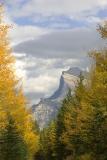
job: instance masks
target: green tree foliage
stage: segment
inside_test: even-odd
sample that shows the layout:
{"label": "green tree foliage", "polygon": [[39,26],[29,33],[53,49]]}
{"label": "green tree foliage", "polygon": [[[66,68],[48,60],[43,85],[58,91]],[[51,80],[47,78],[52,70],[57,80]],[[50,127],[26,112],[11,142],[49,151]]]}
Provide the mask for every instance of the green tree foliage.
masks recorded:
{"label": "green tree foliage", "polygon": [[0,159],[3,160],[27,160],[27,147],[24,141],[23,140],[22,136],[21,136],[16,127],[14,121],[10,115],[8,117],[8,123],[5,129],[6,130],[3,130],[1,135],[0,138]]}
{"label": "green tree foliage", "polygon": [[107,52],[105,49],[104,51],[93,53],[92,56],[94,58],[95,62],[95,68],[93,72],[92,79],[91,87],[87,95],[86,101],[92,110],[92,114],[90,120],[90,124],[87,129],[89,145],[91,149],[90,151],[92,154],[95,160],[104,160],[107,158],[106,154],[107,150],[107,140],[106,136],[107,132]]}
{"label": "green tree foliage", "polygon": [[[45,153],[44,155],[47,160],[53,159],[58,160],[107,160],[107,104],[107,50],[93,51],[91,54],[91,58],[93,59],[94,63],[88,77],[84,79],[81,73],[78,83],[75,89],[74,95],[71,95],[71,91],[69,91],[68,95],[63,101],[61,109],[59,111],[54,127],[51,127],[54,125],[50,125],[49,128],[45,129],[42,136],[42,149]],[[103,24],[105,25],[99,27],[99,30],[103,38],[107,38],[107,23]],[[52,156],[55,155],[55,157]]]}
{"label": "green tree foliage", "polygon": [[43,156],[45,160],[51,160],[49,159],[54,160],[56,160],[56,122],[54,121],[52,121],[49,126],[49,127],[46,128],[41,132],[40,141],[41,142],[40,151]]}
{"label": "green tree foliage", "polygon": [[81,109],[81,103],[82,97],[85,92],[85,89],[83,83],[83,77],[84,76],[80,75],[80,79],[77,86],[75,90],[75,94],[73,95],[71,95],[71,91],[70,90],[66,98],[67,99],[64,99],[61,110],[59,112],[57,120],[57,133],[58,145],[57,143],[58,149],[57,153],[58,155],[58,159],[62,159],[61,160],[67,157],[69,157],[73,159],[75,159],[77,155],[77,152],[79,155],[82,151],[82,147],[79,146],[83,143],[80,137],[80,124],[79,113]]}

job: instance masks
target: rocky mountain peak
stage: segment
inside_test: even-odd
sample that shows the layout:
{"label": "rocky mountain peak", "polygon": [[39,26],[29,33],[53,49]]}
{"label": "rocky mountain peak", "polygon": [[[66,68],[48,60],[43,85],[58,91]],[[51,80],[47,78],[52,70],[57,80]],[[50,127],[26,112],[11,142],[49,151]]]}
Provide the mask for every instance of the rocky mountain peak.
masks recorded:
{"label": "rocky mountain peak", "polygon": [[40,101],[37,105],[33,105],[32,108],[33,115],[34,117],[37,121],[40,127],[40,129],[43,129],[50,121],[51,120],[55,118],[60,107],[61,107],[61,103],[64,98],[66,95],[70,87],[72,91],[73,91],[75,87],[80,75],[82,71],[77,67],[72,67],[74,68],[70,68],[66,71],[63,71],[61,77],[60,76],[60,81],[58,89],[53,93],[53,95],[48,98],[42,99]]}

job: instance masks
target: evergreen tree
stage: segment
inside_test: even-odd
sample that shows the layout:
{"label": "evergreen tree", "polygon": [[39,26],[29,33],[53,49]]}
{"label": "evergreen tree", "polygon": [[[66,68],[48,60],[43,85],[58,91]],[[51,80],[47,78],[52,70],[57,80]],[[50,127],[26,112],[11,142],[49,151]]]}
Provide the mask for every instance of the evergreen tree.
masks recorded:
{"label": "evergreen tree", "polygon": [[93,53],[93,55],[92,55],[95,61],[95,67],[92,78],[91,87],[87,95],[86,101],[92,110],[93,111],[91,115],[90,122],[90,124],[88,124],[87,133],[88,141],[90,148],[90,153],[93,155],[93,159],[98,160],[104,160],[107,158],[106,154],[107,150],[107,140],[106,136],[107,132],[107,51],[105,50],[103,51],[101,51]]}
{"label": "evergreen tree", "polygon": [[[86,159],[85,155],[86,156],[87,156],[89,160],[106,160],[107,158],[106,151],[107,153],[107,140],[106,136],[107,132],[107,50],[102,50],[100,51],[94,51],[91,55],[95,63],[93,70],[91,71],[89,83],[90,83],[89,88],[88,88],[84,98],[82,101],[81,108],[82,108],[81,111],[83,111],[79,113],[81,122],[81,139],[83,139],[83,142],[86,144],[84,148],[84,153],[81,157],[80,155],[80,160],[83,158]],[[105,39],[107,37],[106,33],[107,31],[106,26],[106,22],[104,26],[100,28],[100,32]]]}
{"label": "evergreen tree", "polygon": [[[82,152],[82,148],[81,146],[82,142],[80,138],[80,124],[79,113],[81,109],[81,103],[85,89],[83,84],[83,80],[84,80],[82,75],[81,73],[80,78],[78,84],[75,90],[75,94],[73,95],[72,96],[70,90],[69,93],[66,98],[63,102],[63,104],[58,116],[57,123],[57,133],[58,139],[58,158],[63,159],[69,157],[73,159],[76,159],[77,154],[80,154]],[[63,149],[63,153],[61,152]]]}
{"label": "evergreen tree", "polygon": [[3,130],[1,135],[0,138],[1,143],[0,146],[0,159],[3,160],[25,160],[29,159],[27,157],[27,147],[22,137],[18,131],[15,125],[15,123],[10,115],[8,115],[8,123],[5,129],[6,130]]}
{"label": "evergreen tree", "polygon": [[[87,79],[84,80],[84,77],[80,73],[80,78],[76,87],[73,95],[71,95],[70,89],[67,96],[63,101],[62,106],[59,111],[56,121],[43,131],[41,135],[41,152],[44,156],[45,160],[51,159],[56,160],[107,160],[107,104],[107,49],[98,51],[94,51],[91,55],[92,60],[93,59],[94,63]],[[100,26],[99,30],[103,38],[107,38],[107,23],[105,23],[104,26]]]}
{"label": "evergreen tree", "polygon": [[59,111],[56,122],[56,140],[57,146],[56,151],[57,155],[57,159],[61,160],[65,157],[66,153],[65,145],[66,144],[62,143],[61,138],[62,133],[65,132],[64,117],[65,113],[67,108],[65,107],[69,104],[68,103],[70,104],[71,101],[69,100],[73,99],[71,97],[71,90],[69,90],[69,91],[66,98],[63,100],[62,105],[62,106]]}
{"label": "evergreen tree", "polygon": [[41,152],[44,156],[46,160],[51,160],[49,159],[56,160],[56,122],[54,121],[52,121],[47,128],[46,128],[41,132],[41,136],[40,140],[41,144]]}

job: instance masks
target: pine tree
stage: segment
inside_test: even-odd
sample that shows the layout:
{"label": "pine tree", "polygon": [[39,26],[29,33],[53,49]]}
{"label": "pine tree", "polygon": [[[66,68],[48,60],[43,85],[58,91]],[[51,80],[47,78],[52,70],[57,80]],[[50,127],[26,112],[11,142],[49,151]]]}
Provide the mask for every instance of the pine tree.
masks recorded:
{"label": "pine tree", "polygon": [[92,55],[95,61],[95,67],[92,79],[92,83],[91,88],[87,96],[87,101],[90,105],[91,108],[93,108],[93,113],[91,117],[90,125],[88,129],[88,133],[89,143],[91,147],[91,151],[89,152],[92,152],[94,159],[99,160],[97,159],[102,160],[106,159],[107,145],[107,140],[106,136],[107,132],[107,52],[106,50],[102,50],[102,51],[92,53],[94,54]]}
{"label": "pine tree", "polygon": [[[63,105],[59,114],[58,119],[58,133],[60,130],[58,137],[60,137],[58,141],[59,141],[60,147],[59,145],[60,151],[60,155],[58,156],[62,159],[63,159],[69,157],[72,159],[76,159],[77,155],[84,151],[82,151],[82,149],[81,144],[83,143],[80,137],[80,123],[79,114],[81,110],[81,103],[83,96],[85,93],[85,88],[83,84],[83,81],[84,79],[81,73],[80,78],[80,79],[77,86],[75,90],[75,94],[73,95],[72,96],[69,91],[69,95],[68,93],[67,98],[63,101]],[[61,156],[61,151],[63,148],[63,156],[62,154]],[[59,123],[59,119],[60,121],[60,126]],[[60,128],[60,127],[62,127],[61,131]],[[61,117],[60,115],[62,115],[62,119]],[[62,158],[60,157],[62,156]]]}
{"label": "pine tree", "polygon": [[8,116],[8,123],[5,129],[6,130],[3,130],[1,135],[0,138],[0,143],[1,141],[0,148],[0,159],[3,160],[25,160],[29,159],[27,157],[27,147],[25,143],[24,142],[22,137],[18,131],[12,118],[9,114]]}
{"label": "pine tree", "polygon": [[[55,123],[51,125],[43,131],[41,136],[42,140],[41,146],[43,154],[46,160],[50,159],[61,160],[106,160],[107,158],[107,102],[107,51],[105,48],[104,50],[94,51],[92,52],[91,57],[94,61],[94,65],[92,69],[89,74],[89,75],[84,84],[84,77],[80,73],[80,79],[75,89],[74,95],[71,95],[71,91],[69,90],[67,97],[63,100],[62,105],[60,109]],[[99,30],[102,35],[102,37],[107,38],[107,22],[105,25],[100,27]]]}
{"label": "pine tree", "polygon": [[58,114],[56,122],[56,144],[57,146],[56,151],[57,155],[57,159],[61,160],[66,156],[66,152],[65,145],[62,141],[61,139],[62,133],[66,132],[65,131],[64,116],[66,112],[67,108],[66,105],[67,107],[69,103],[70,105],[72,97],[71,96],[71,91],[70,89],[65,99],[63,100],[62,105],[62,106],[59,111]]}
{"label": "pine tree", "polygon": [[[91,56],[93,59],[95,64],[94,67],[91,72],[90,77],[90,84],[84,99],[83,100],[81,106],[82,110],[83,111],[79,113],[81,121],[81,140],[82,138],[85,144],[84,149],[84,154],[79,158],[81,159],[84,157],[85,160],[87,158],[84,156],[87,156],[89,160],[91,159],[94,160],[106,160],[107,158],[106,151],[107,153],[107,140],[106,136],[107,132],[107,50],[99,50],[101,51],[96,51],[92,52]],[[104,27],[100,28],[100,29],[102,36],[106,38],[106,28]]]}
{"label": "pine tree", "polygon": [[49,159],[56,160],[56,122],[54,121],[52,121],[47,128],[43,129],[42,133],[41,131],[41,137],[40,135],[41,139],[40,137],[41,148],[41,152],[46,160],[51,160]]}

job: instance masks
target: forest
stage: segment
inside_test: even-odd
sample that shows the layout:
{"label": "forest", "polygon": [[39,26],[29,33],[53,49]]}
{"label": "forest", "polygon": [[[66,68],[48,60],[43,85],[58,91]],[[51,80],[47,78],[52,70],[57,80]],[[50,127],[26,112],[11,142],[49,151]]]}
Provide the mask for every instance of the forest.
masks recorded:
{"label": "forest", "polygon": [[[107,49],[96,50],[89,52],[89,56],[92,60],[92,64],[91,69],[87,76],[87,79],[84,79],[84,75],[80,74],[78,84],[75,88],[75,92],[72,96],[70,89],[65,99],[62,101],[62,105],[55,120],[50,122],[49,126],[40,131],[37,122],[34,121],[32,117],[31,111],[27,109],[28,102],[26,98],[23,93],[23,87],[19,85],[20,80],[17,76],[15,70],[15,57],[13,56],[9,38],[8,33],[10,26],[4,23],[3,18],[3,8],[1,5],[0,10],[0,160],[107,160]],[[106,40],[107,36],[107,21],[97,27],[96,32],[99,32],[102,38]]]}

